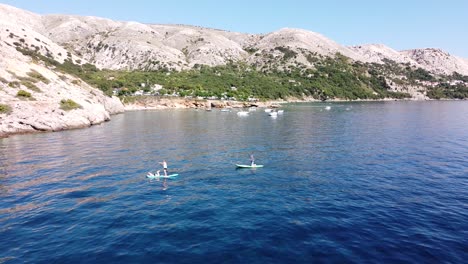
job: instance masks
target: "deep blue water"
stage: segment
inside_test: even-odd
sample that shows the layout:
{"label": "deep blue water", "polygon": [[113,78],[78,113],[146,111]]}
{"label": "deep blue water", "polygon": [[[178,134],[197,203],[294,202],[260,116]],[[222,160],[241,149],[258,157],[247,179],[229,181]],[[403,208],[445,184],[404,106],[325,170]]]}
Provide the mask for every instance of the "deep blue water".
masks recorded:
{"label": "deep blue water", "polygon": [[[318,263],[462,263],[468,260],[468,102],[400,102],[312,104],[299,104],[286,106],[284,115],[273,119],[260,109],[244,119],[233,113],[180,110],[130,112],[113,117],[111,122],[85,129],[53,133],[14,136],[0,140],[0,263]],[[168,161],[170,171],[180,174],[178,178],[158,181],[145,179],[146,172],[162,168],[156,163],[164,159]],[[265,168],[236,170],[235,163],[249,163],[249,153],[254,153],[257,164],[264,164]],[[332,105],[329,111],[324,109],[325,105]]]}

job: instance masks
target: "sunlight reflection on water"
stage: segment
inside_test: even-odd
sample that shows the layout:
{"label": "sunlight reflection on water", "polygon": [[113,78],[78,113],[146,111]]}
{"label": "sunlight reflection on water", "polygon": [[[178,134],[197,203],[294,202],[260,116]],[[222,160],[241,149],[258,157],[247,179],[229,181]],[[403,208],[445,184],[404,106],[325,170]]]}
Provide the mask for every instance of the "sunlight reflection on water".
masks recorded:
{"label": "sunlight reflection on water", "polygon": [[[0,261],[49,262],[151,262],[156,259],[160,262],[218,262],[274,263],[324,261],[339,262],[462,262],[467,237],[459,232],[468,222],[467,200],[468,194],[468,135],[465,128],[468,123],[468,105],[464,102],[380,102],[376,103],[330,103],[299,104],[287,106],[284,114],[272,119],[262,111],[251,112],[248,117],[238,117],[235,111],[230,113],[183,110],[131,112],[113,117],[111,122],[85,129],[43,134],[14,136],[0,141]],[[157,181],[144,178],[147,172],[162,169],[158,162],[168,160],[170,172],[179,173],[177,178]],[[255,154],[256,163],[266,167],[253,170],[236,168],[234,164],[249,162],[250,152]],[[379,250],[387,252],[384,257]]]}

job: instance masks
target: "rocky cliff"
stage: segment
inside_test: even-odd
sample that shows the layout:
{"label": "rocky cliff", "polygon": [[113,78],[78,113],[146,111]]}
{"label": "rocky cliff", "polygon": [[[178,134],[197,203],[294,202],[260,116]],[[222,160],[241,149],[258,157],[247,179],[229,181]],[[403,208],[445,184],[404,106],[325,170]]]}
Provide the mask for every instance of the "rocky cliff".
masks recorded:
{"label": "rocky cliff", "polygon": [[26,47],[57,61],[62,63],[66,59],[79,60],[79,58],[71,54],[65,49],[48,38],[41,33],[41,18],[36,15],[6,6],[1,6],[2,15],[0,21],[0,85],[0,137],[10,134],[34,132],[39,131],[56,131],[93,125],[109,120],[111,114],[123,112],[123,106],[119,99],[104,95],[102,91],[91,87],[75,77],[61,72],[56,69],[19,52],[17,48]]}

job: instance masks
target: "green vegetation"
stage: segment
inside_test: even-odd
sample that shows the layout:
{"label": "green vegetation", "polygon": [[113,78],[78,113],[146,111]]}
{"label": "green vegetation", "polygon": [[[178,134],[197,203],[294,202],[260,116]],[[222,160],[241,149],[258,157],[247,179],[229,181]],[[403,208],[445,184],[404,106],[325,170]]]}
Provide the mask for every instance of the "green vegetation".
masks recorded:
{"label": "green vegetation", "polygon": [[9,87],[14,88],[18,88],[20,87],[20,83],[17,81],[11,81],[13,82],[9,82],[8,85]]}
{"label": "green vegetation", "polygon": [[449,75],[449,79],[452,80],[457,80],[461,81],[466,82],[468,83],[468,76],[465,76],[460,74],[456,72],[454,72],[450,77]]}
{"label": "green vegetation", "polygon": [[468,87],[465,86],[460,84],[454,85],[452,85],[445,83],[441,84],[440,83],[437,87],[429,89],[427,93],[428,97],[435,99],[464,99],[468,98]]}
{"label": "green vegetation", "polygon": [[416,70],[411,69],[409,66],[406,67],[407,73],[406,75],[408,79],[409,80],[413,82],[416,80],[425,81],[433,81],[434,79],[433,77],[428,71],[421,68],[417,68]]}
{"label": "green vegetation", "polygon": [[32,94],[28,92],[23,90],[19,90],[17,93],[17,97],[25,99],[33,99],[32,95],[30,95]]}
{"label": "green vegetation", "polygon": [[120,88],[119,95],[129,95],[140,89],[140,83],[159,84],[165,88],[160,90],[159,94],[176,94],[180,96],[234,98],[240,100],[247,100],[248,98],[269,99],[310,96],[320,99],[342,98],[349,99],[367,98],[376,99],[388,97],[401,98],[408,97],[408,95],[390,92],[384,78],[377,75],[366,76],[360,73],[359,68],[349,64],[345,61],[338,61],[331,59],[327,59],[315,70],[294,68],[283,71],[261,72],[250,66],[239,64],[230,64],[223,66],[210,67],[201,65],[196,69],[179,72],[141,72],[137,71],[129,72],[102,71],[96,72],[89,78],[103,90],[115,88]]}
{"label": "green vegetation", "polygon": [[35,83],[39,82],[37,80],[30,77],[17,77],[19,81],[20,80],[22,82],[28,82]]}
{"label": "green vegetation", "polygon": [[243,64],[230,64],[222,66],[211,67],[199,65],[195,69],[178,72],[155,71],[151,72],[145,71],[134,71],[130,72],[118,71],[97,71],[89,72],[85,79],[89,83],[99,88],[108,94],[114,89],[119,89],[119,95],[130,95],[141,88],[139,84],[144,83],[148,84],[144,90],[149,91],[148,85],[159,84],[165,88],[159,91],[160,95],[169,94],[175,94],[181,96],[229,98],[240,100],[247,100],[248,98],[269,99],[310,96],[322,100],[335,98],[352,99],[379,99],[387,97],[398,98],[404,98],[410,96],[407,94],[390,92],[385,79],[376,72],[368,74],[364,65],[350,65],[345,57],[338,60],[328,58],[317,63],[317,69],[313,70],[309,69],[291,68],[284,71],[276,70],[262,72],[250,66]]}
{"label": "green vegetation", "polygon": [[9,114],[11,111],[11,107],[8,105],[4,104],[0,104],[0,114]]}
{"label": "green vegetation", "polygon": [[42,92],[34,83],[27,81],[21,81],[21,84],[25,86],[29,89],[36,92]]}
{"label": "green vegetation", "polygon": [[62,99],[60,102],[60,109],[64,110],[65,111],[69,111],[75,109],[81,109],[82,107],[81,105],[77,103],[70,99]]}
{"label": "green vegetation", "polygon": [[246,47],[248,48],[243,49],[250,54],[253,54],[259,50],[256,48],[250,47]]}
{"label": "green vegetation", "polygon": [[[170,70],[158,61],[153,64],[162,68],[156,71],[121,71],[99,70],[93,65],[89,64],[77,65],[70,58],[61,63],[34,51],[17,47],[20,52],[55,68],[59,71],[75,76],[74,84],[78,84],[82,81],[102,90],[106,94],[110,96],[116,89],[120,97],[130,95],[139,90],[150,92],[150,87],[157,84],[165,87],[157,92],[161,95],[169,95],[197,97],[211,97],[241,100],[246,100],[253,98],[264,100],[293,97],[301,98],[308,96],[323,100],[336,98],[353,100],[358,99],[409,98],[410,94],[391,91],[389,81],[401,86],[412,85],[421,85],[422,81],[443,83],[434,88],[426,87],[430,98],[467,98],[466,87],[461,84],[457,86],[443,84],[455,80],[468,81],[468,77],[457,74],[450,76],[435,76],[423,69],[414,67],[408,64],[404,65],[388,60],[384,64],[352,62],[349,58],[337,53],[335,58],[326,57],[315,54],[302,52],[308,61],[314,65],[313,70],[301,64],[287,65],[291,60],[300,55],[289,47],[278,47],[274,49],[283,55],[279,60],[273,57],[271,53],[258,55],[263,57],[268,62],[266,68],[261,65],[252,66],[242,63],[230,63],[226,65],[211,67],[203,65],[195,65],[193,69],[178,72]],[[47,81],[41,74],[33,72],[27,75],[34,80]],[[247,48],[246,52],[253,53],[257,51],[252,48]],[[107,48],[101,44],[96,48]],[[184,47],[183,52],[188,54],[188,50]],[[142,83],[146,84],[144,88],[140,87]]]}
{"label": "green vegetation", "polygon": [[283,60],[288,60],[297,56],[297,53],[289,48],[290,47],[285,47],[279,46],[281,47],[276,47],[275,50],[281,51],[283,54]]}
{"label": "green vegetation", "polygon": [[[402,67],[393,61],[386,60],[384,64],[372,64],[370,72],[374,71],[386,76],[396,75],[405,76],[401,79],[391,78],[392,81],[399,85],[417,85],[425,87],[427,90],[427,96],[432,99],[467,99],[468,97],[467,87],[468,81],[468,77],[455,72],[451,75],[434,75],[424,69],[411,67],[409,63]],[[423,84],[424,82],[432,84],[431,85]]]}
{"label": "green vegetation", "polygon": [[137,101],[137,98],[133,96],[121,96],[120,98],[122,102],[122,103],[126,104],[133,103]]}
{"label": "green vegetation", "polygon": [[[88,78],[91,74],[99,70],[93,65],[88,63],[82,65],[74,64],[72,60],[69,58],[64,61],[64,63],[60,63],[49,56],[44,56],[34,50],[24,49],[26,48],[17,47],[16,49],[24,55],[29,56],[34,60],[40,61],[44,62],[47,66],[55,67],[57,71],[64,73],[70,74],[83,80],[91,84],[93,80]],[[47,83],[50,81],[38,73],[32,72],[32,76],[28,74],[31,78]],[[107,95],[111,95],[111,93]]]}
{"label": "green vegetation", "polygon": [[41,81],[46,84],[48,84],[51,82],[41,74],[38,72],[34,70],[32,70],[26,74],[33,79],[38,80],[36,81]]}

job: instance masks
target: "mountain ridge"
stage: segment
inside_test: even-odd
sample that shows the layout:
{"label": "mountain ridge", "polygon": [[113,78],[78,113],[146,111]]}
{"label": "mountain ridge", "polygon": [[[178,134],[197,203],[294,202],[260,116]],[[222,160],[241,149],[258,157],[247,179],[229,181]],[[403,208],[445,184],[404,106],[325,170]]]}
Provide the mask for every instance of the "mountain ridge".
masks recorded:
{"label": "mountain ridge", "polygon": [[[444,58],[440,58],[440,49],[434,48],[413,49],[401,51],[397,51],[382,44],[366,44],[348,47],[340,44],[316,32],[294,28],[284,28],[265,34],[250,34],[190,25],[174,24],[147,24],[134,21],[119,21],[93,16],[61,15],[57,14],[49,15],[40,15],[0,3],[0,13],[3,13],[2,17],[16,17],[22,25],[29,26],[58,44],[65,47],[74,54],[81,54],[82,59],[94,64],[100,68],[119,70],[154,70],[165,68],[176,70],[188,69],[201,64],[210,66],[223,65],[233,61],[244,61],[249,63],[266,64],[255,57],[255,53],[269,53],[279,47],[286,47],[299,54],[306,52],[326,56],[334,56],[337,52],[354,60],[369,63],[382,63],[382,57],[404,63],[408,63],[435,73],[442,73],[449,74],[455,71],[462,74],[468,75],[468,59],[456,57],[444,52]],[[308,67],[313,67],[305,58],[300,61]],[[246,50],[255,51],[252,55]],[[33,25],[27,24],[33,20]]]}

